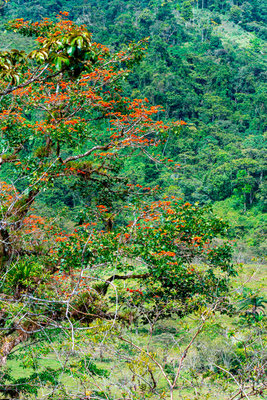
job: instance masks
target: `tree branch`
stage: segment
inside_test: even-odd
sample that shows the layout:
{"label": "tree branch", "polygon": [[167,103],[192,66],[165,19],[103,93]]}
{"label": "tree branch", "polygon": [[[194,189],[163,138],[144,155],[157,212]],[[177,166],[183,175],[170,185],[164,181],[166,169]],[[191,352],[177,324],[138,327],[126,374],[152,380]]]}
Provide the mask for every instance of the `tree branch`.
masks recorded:
{"label": "tree branch", "polygon": [[111,144],[110,142],[108,145],[98,146],[96,146],[92,148],[86,152],[85,153],[74,156],[71,156],[63,160],[63,164],[65,164],[71,161],[77,160],[85,157],[90,155],[93,152],[97,150],[106,150],[110,148]]}
{"label": "tree branch", "polygon": [[119,280],[138,279],[143,279],[147,278],[152,274],[148,273],[143,273],[145,274],[140,274],[122,275],[118,275],[116,274],[112,276],[106,280],[104,285],[101,289],[101,293],[104,295],[106,295],[109,285],[115,280]]}
{"label": "tree branch", "polygon": [[38,80],[40,76],[44,73],[49,66],[49,64],[46,64],[44,68],[35,76],[34,76],[24,83],[19,85],[8,88],[5,91],[1,92],[0,91],[0,96],[2,96],[2,97],[18,89],[23,88]]}

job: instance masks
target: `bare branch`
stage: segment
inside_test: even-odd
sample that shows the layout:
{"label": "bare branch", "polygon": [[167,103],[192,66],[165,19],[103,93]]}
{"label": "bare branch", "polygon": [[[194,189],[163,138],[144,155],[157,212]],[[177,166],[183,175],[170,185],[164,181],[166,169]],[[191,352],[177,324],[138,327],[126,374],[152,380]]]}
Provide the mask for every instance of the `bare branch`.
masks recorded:
{"label": "bare branch", "polygon": [[77,160],[85,157],[88,156],[94,152],[94,151],[99,150],[106,150],[110,148],[111,144],[110,142],[108,145],[100,146],[96,146],[92,148],[86,152],[85,153],[69,157],[64,160],[63,159],[63,164],[65,164],[71,161]]}

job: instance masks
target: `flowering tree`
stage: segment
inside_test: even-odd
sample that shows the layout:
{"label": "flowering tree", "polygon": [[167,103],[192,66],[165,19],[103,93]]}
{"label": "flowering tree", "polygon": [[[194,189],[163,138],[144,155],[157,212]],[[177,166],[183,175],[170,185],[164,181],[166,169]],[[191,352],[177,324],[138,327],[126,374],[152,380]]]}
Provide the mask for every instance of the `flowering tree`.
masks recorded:
{"label": "flowering tree", "polygon": [[[127,342],[122,333],[126,326],[140,323],[154,326],[157,320],[176,315],[181,317],[216,303],[216,310],[225,309],[229,278],[234,272],[231,262],[231,249],[229,244],[218,238],[226,233],[227,226],[214,216],[209,208],[204,209],[173,197],[160,199],[160,189],[125,183],[119,172],[119,162],[137,152],[157,161],[157,157],[150,151],[160,145],[168,131],[179,131],[185,123],[181,121],[166,123],[154,117],[163,109],[159,106],[151,106],[147,99],[130,99],[122,96],[121,83],[129,73],[129,68],[143,56],[144,43],[131,44],[115,54],[103,45],[94,42],[86,27],[76,25],[67,19],[67,13],[63,12],[58,15],[56,22],[46,19],[40,22],[32,23],[19,19],[10,23],[8,28],[35,37],[36,47],[30,54],[15,50],[0,53],[1,99],[1,165],[8,182],[1,181],[0,261],[1,275],[0,304],[0,360],[2,381],[1,392],[13,396],[37,394],[42,387],[49,398],[114,398],[108,380],[108,372],[97,367],[90,358],[92,353],[85,350],[86,345],[102,346],[107,340]],[[81,210],[81,218],[75,229],[65,232],[48,218],[36,216],[35,203],[41,191],[63,178],[68,188],[75,178],[85,188],[92,182],[98,182],[98,188],[105,187],[114,200],[111,204],[89,204]],[[26,343],[23,365],[35,370],[29,378],[12,379],[5,367],[6,362],[18,345]],[[57,369],[40,370],[39,359],[50,353],[52,348],[60,360],[62,353],[65,357]],[[81,382],[74,394],[67,391],[62,379],[67,373]],[[158,395],[155,380],[151,371],[152,387],[149,396]],[[177,383],[178,373],[173,381],[167,379],[171,392]],[[145,395],[134,389],[129,399]],[[70,357],[72,353],[81,350],[78,360]],[[155,357],[147,351],[146,356],[158,365]],[[196,260],[202,263],[200,268],[195,266]],[[102,388],[98,379],[106,380]],[[114,181],[115,190],[109,186]]]}

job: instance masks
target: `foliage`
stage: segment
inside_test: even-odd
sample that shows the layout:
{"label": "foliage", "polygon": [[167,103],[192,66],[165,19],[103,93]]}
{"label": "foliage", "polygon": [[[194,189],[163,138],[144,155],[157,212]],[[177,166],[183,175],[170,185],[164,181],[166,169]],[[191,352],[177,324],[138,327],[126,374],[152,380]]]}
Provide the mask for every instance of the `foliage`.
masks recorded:
{"label": "foliage", "polygon": [[[28,1],[22,16],[41,20],[36,22],[19,19],[8,22],[7,29],[31,38],[33,50],[5,50],[0,53],[1,97],[1,199],[0,252],[1,284],[0,295],[1,393],[10,396],[38,396],[41,389],[48,399],[82,399],[89,398],[172,399],[181,381],[183,367],[193,346],[201,347],[198,341],[204,331],[214,336],[218,315],[241,316],[245,326],[242,339],[233,344],[228,352],[218,349],[211,366],[204,356],[196,371],[217,380],[231,378],[237,385],[237,398],[246,396],[246,375],[253,395],[262,395],[265,386],[260,358],[264,357],[260,343],[263,327],[265,299],[255,293],[244,293],[237,303],[232,299],[231,280],[237,274],[231,260],[233,244],[224,238],[229,233],[228,224],[213,214],[209,202],[230,202],[232,213],[237,212],[240,236],[248,225],[250,212],[260,215],[264,208],[264,91],[263,80],[264,66],[261,60],[262,39],[250,36],[247,46],[234,48],[219,32],[219,26],[226,23],[224,13],[236,21],[236,9],[244,29],[255,15],[259,2],[236,4],[230,9],[228,1],[204,1],[195,8],[195,2],[153,1],[149,4],[115,1],[108,2],[97,1],[80,5],[66,2],[77,23],[68,20],[68,12],[61,12],[59,2],[37,4]],[[185,327],[180,330],[172,329],[156,352],[159,324],[178,319]],[[27,377],[12,378],[5,365],[16,353],[24,368],[30,371]],[[85,24],[89,15],[96,35],[105,45],[94,42]],[[42,366],[52,353],[56,356],[55,368]],[[16,13],[20,5],[12,0],[6,9]],[[51,7],[52,18],[40,18],[46,7]],[[114,362],[106,367],[102,351]],[[113,381],[116,368],[121,378]],[[190,380],[194,381],[195,372],[191,371]],[[139,336],[143,328],[147,335]]]}

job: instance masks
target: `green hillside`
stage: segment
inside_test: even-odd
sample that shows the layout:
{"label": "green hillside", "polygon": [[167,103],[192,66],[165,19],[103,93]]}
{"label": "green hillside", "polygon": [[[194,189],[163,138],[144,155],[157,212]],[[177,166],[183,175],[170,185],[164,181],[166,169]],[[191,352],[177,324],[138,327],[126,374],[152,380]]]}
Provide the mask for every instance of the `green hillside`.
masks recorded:
{"label": "green hillside", "polygon": [[0,400],[265,400],[267,392],[266,369],[266,233],[266,25],[267,4],[264,0],[44,0],[0,0]]}

